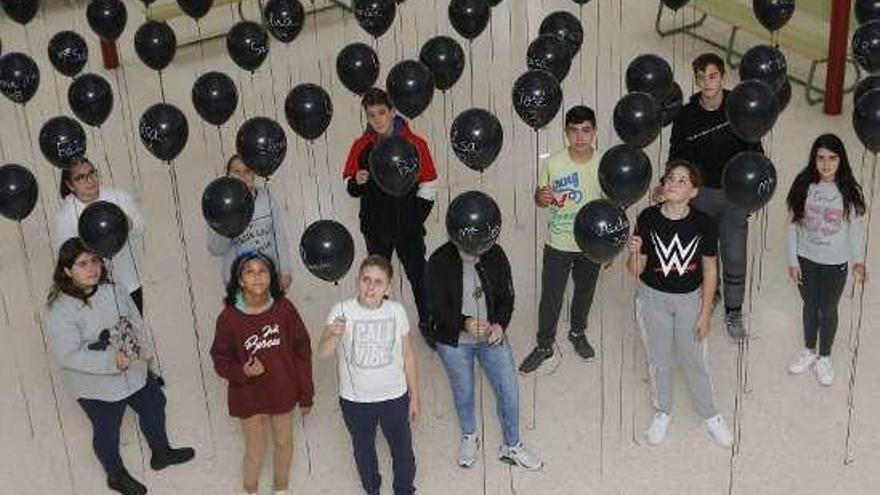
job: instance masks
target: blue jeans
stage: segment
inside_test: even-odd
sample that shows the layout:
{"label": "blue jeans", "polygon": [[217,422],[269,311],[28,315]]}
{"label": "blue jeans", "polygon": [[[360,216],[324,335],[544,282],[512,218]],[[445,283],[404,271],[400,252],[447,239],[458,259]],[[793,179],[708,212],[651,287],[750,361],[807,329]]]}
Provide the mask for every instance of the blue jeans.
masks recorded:
{"label": "blue jeans", "polygon": [[479,361],[494,392],[496,404],[496,412],[502,427],[505,445],[512,446],[519,444],[519,396],[518,383],[512,353],[506,337],[500,344],[492,345],[487,343],[473,344],[461,344],[457,347],[438,343],[437,350],[449,378],[457,414],[459,418],[462,434],[472,434],[476,433],[474,358]]}

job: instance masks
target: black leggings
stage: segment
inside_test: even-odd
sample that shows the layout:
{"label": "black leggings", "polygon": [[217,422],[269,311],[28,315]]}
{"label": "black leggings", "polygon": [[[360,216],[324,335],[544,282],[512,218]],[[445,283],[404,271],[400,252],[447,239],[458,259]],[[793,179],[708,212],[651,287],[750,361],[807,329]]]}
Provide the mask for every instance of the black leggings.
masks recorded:
{"label": "black leggings", "polygon": [[819,356],[826,356],[830,355],[838,324],[838,304],[846,283],[848,268],[848,264],[830,265],[819,264],[802,257],[798,257],[799,262],[802,273],[802,281],[798,288],[804,302],[803,311],[803,323],[805,347],[815,351],[818,337],[819,343]]}

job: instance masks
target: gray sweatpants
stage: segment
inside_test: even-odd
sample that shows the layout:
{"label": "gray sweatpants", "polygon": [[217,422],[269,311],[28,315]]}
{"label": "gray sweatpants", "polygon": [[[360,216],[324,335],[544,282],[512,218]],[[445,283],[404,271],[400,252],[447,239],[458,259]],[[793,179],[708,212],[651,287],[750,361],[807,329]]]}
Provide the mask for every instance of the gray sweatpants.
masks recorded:
{"label": "gray sweatpants", "polygon": [[718,227],[719,247],[724,305],[728,308],[739,309],[743,306],[747,270],[748,218],[748,211],[729,202],[721,189],[701,187],[696,198],[691,201],[692,205],[714,219]]}
{"label": "gray sweatpants", "polygon": [[640,283],[638,288],[636,302],[637,317],[646,351],[652,387],[652,399],[655,409],[668,414],[672,413],[673,395],[672,377],[677,354],[689,384],[695,405],[700,415],[705,419],[715,416],[717,412],[713,396],[713,389],[706,358],[707,340],[698,341],[695,337],[695,329],[702,302],[702,288],[686,294],[664,293]]}

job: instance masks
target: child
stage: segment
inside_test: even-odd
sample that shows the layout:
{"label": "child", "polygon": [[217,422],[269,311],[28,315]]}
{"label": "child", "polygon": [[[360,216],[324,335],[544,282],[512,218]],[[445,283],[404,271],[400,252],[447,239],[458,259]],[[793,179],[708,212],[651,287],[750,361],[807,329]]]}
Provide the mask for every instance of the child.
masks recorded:
{"label": "child", "polygon": [[363,488],[368,495],[380,494],[381,477],[378,470],[375,442],[377,424],[381,426],[392,456],[394,477],[393,488],[395,495],[411,495],[416,491],[413,485],[416,467],[412,444],[410,423],[417,417],[419,410],[419,397],[416,358],[411,344],[409,324],[403,305],[387,299],[393,278],[393,270],[387,259],[377,255],[370,255],[361,263],[358,276],[358,296],[338,303],[329,312],[326,328],[319,345],[318,352],[321,357],[337,355],[340,402],[343,418],[351,436],[356,464]]}
{"label": "child", "polygon": [[273,458],[274,491],[276,495],[287,493],[293,450],[291,413],[299,405],[303,416],[308,415],[312,406],[314,392],[309,335],[295,307],[284,295],[272,259],[260,252],[247,252],[236,258],[227,289],[226,306],[217,319],[215,338],[210,352],[216,372],[228,381],[228,400],[229,414],[240,419],[245,442],[243,466],[243,487],[246,494],[258,493],[258,484],[268,432],[272,430],[274,451]]}
{"label": "child", "polygon": [[826,386],[832,385],[834,373],[830,355],[837,327],[837,307],[845,285],[849,263],[851,263],[855,281],[864,281],[866,276],[864,254],[864,216],[866,207],[861,188],[853,176],[845,148],[841,140],[835,134],[823,134],[814,141],[810,152],[808,164],[795,178],[787,198],[790,220],[788,231],[789,275],[796,284],[804,302],[802,315],[805,347],[789,367],[789,373],[800,374],[814,366],[819,384]]}
{"label": "child", "polygon": [[661,183],[665,202],[642,210],[638,218],[635,232],[628,243],[630,254],[626,265],[630,272],[640,276],[636,302],[637,315],[649,364],[655,411],[651,424],[647,431],[647,441],[656,446],[665,440],[672,410],[672,377],[676,353],[680,357],[695,403],[711,437],[721,446],[728,447],[733,443],[732,435],[714,403],[711,379],[706,361],[707,341],[717,280],[717,230],[711,218],[688,204],[697,194],[701,181],[697,169],[687,161],[673,160],[668,163]]}
{"label": "child", "polygon": [[222,271],[224,284],[228,284],[233,262],[237,256],[246,251],[253,250],[260,251],[271,258],[280,271],[280,284],[282,290],[288,290],[292,280],[292,268],[287,237],[279,210],[266,188],[255,186],[256,174],[243,161],[237,153],[231,157],[227,163],[227,176],[238,179],[245,183],[254,197],[254,211],[252,219],[245,231],[234,238],[230,239],[208,229],[208,248],[211,255],[224,257]]}

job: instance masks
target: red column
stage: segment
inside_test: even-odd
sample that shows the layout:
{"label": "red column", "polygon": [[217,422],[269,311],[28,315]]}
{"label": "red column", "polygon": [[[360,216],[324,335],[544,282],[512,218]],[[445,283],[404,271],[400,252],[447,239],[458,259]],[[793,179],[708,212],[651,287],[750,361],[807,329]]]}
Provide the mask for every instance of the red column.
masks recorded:
{"label": "red column", "polygon": [[101,38],[100,42],[103,62],[105,69],[109,70],[117,68],[119,65],[119,61],[117,47],[115,41],[109,41]]}
{"label": "red column", "polygon": [[833,0],[830,27],[828,53],[824,105],[824,113],[831,115],[839,115],[842,109],[843,89],[846,71],[846,60],[849,37],[849,23],[851,4],[851,0]]}

